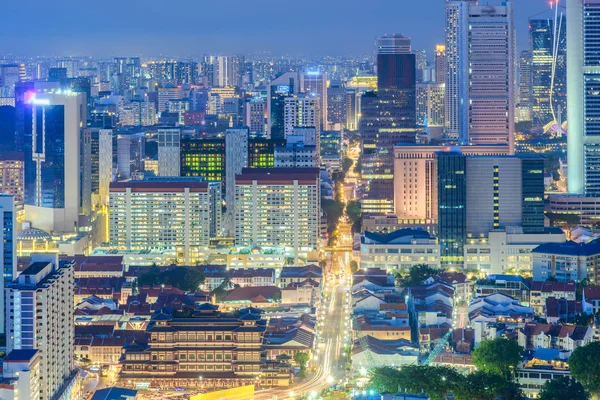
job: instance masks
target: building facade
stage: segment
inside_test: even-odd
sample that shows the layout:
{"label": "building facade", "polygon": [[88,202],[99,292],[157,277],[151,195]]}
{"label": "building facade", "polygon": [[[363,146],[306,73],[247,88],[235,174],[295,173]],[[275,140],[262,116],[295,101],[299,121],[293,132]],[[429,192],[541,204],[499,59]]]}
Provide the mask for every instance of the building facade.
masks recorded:
{"label": "building facade", "polygon": [[158,175],[165,177],[176,177],[180,176],[180,167],[181,163],[180,156],[180,146],[181,134],[180,129],[163,129],[158,129]]}

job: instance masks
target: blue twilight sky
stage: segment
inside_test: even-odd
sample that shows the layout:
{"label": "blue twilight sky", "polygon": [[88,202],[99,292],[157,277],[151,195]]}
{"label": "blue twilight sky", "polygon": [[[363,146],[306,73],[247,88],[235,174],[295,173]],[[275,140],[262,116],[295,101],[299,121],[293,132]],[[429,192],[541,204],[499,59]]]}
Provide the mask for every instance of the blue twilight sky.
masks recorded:
{"label": "blue twilight sky", "polygon": [[[376,35],[397,32],[412,37],[414,48],[426,48],[430,54],[435,43],[443,42],[444,0],[169,0],[38,0],[20,1],[2,0],[0,22],[0,55],[10,53],[17,55],[89,55],[97,56],[132,55],[150,56],[154,55],[191,56],[209,53],[236,53],[251,54],[257,51],[269,51],[276,55],[358,55],[371,53]],[[529,16],[549,10],[548,0],[515,0],[515,22],[517,26],[519,50],[527,46],[527,20]],[[500,0],[480,0],[480,3],[499,4]]]}

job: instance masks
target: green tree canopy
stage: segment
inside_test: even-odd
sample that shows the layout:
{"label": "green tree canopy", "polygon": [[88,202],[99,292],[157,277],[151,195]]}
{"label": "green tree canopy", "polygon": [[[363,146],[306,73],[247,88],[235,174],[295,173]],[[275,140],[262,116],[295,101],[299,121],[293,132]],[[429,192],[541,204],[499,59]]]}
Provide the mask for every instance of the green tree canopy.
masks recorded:
{"label": "green tree canopy", "polygon": [[567,376],[565,376],[546,381],[540,393],[540,400],[561,400],[565,399],[574,400],[588,400],[589,396],[582,384]]}
{"label": "green tree canopy", "polygon": [[495,339],[482,341],[479,345],[473,352],[473,363],[478,370],[490,374],[496,374],[501,376],[507,380],[511,380],[518,362],[522,360],[523,348],[519,346],[517,342],[513,340],[505,338],[497,338]]}
{"label": "green tree canopy", "polygon": [[577,381],[582,384],[585,389],[590,393],[596,395],[600,393],[600,342],[592,342],[584,346],[576,348],[569,359],[569,364],[572,377]]}
{"label": "green tree canopy", "polygon": [[389,367],[375,368],[369,385],[379,392],[385,391],[394,393],[399,391],[417,394],[420,393],[427,393],[432,400],[443,400],[448,393],[454,392],[457,387],[461,386],[464,378],[454,369],[446,366],[424,366],[411,365],[403,367],[399,370]]}
{"label": "green tree canopy", "polygon": [[294,356],[293,358],[296,363],[300,366],[301,371],[305,371],[306,367],[307,364],[310,358],[308,353],[304,352],[297,352]]}
{"label": "green tree canopy", "polygon": [[416,264],[411,267],[409,271],[401,274],[396,280],[398,285],[406,287],[422,285],[423,281],[431,277],[438,275],[441,271],[437,269],[431,267],[427,264]]}
{"label": "green tree canopy", "polygon": [[349,201],[346,206],[346,212],[348,216],[348,217],[352,222],[353,223],[357,221],[361,218],[361,206],[359,201]]}
{"label": "green tree canopy", "polygon": [[359,266],[357,262],[358,261],[352,260],[350,262],[350,269],[352,274],[356,273],[358,271],[359,267]]}

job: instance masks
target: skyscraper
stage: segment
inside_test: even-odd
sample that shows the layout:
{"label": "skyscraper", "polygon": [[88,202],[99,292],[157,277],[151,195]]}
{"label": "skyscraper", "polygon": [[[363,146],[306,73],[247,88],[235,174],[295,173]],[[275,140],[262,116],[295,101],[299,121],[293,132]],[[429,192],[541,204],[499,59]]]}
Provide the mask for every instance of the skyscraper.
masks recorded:
{"label": "skyscraper", "polygon": [[319,130],[328,129],[328,76],[326,72],[315,70],[307,70],[300,74],[300,91],[306,94],[307,96],[316,98],[319,100],[320,112],[320,116],[319,120],[321,126],[317,127]]}
{"label": "skyscraper", "polygon": [[241,86],[241,79],[244,68],[244,57],[236,55],[230,55],[226,56],[217,56],[214,60],[213,67],[214,75],[212,85],[218,87],[225,87],[229,86],[233,87],[237,87]]}
{"label": "skyscraper", "polygon": [[44,255],[32,255],[32,263],[14,280],[8,284],[5,293],[5,302],[11,306],[7,307],[6,327],[7,341],[7,351],[37,349],[40,354],[40,387],[39,400],[55,399],[60,390],[74,379],[74,293],[73,289],[74,281],[73,263],[58,260],[58,255]]}
{"label": "skyscraper", "polygon": [[85,108],[84,95],[71,92],[29,92],[22,114],[24,132],[25,174],[25,216],[38,228],[49,231],[72,232],[78,221],[81,204],[81,171],[80,167],[81,137],[81,127],[85,126]]}
{"label": "skyscraper", "polygon": [[468,142],[474,144],[503,144],[508,145],[512,154],[514,146],[514,43],[513,5],[512,1],[505,1],[502,6],[482,6],[470,5],[469,10],[469,21],[468,38],[469,42],[468,65]]}
{"label": "skyscraper", "polygon": [[537,126],[542,126],[553,120],[550,99],[552,81],[553,65],[553,20],[548,19],[529,19],[529,26],[531,65],[532,111],[533,124]]}
{"label": "skyscraper", "polygon": [[293,133],[296,127],[315,127],[317,134],[316,136],[317,140],[321,131],[321,106],[318,98],[308,96],[304,97],[286,97],[284,105],[284,134],[286,138]]}
{"label": "skyscraper", "polygon": [[361,97],[361,109],[362,117],[360,121],[361,145],[361,161],[363,169],[363,178],[365,185],[365,195],[361,202],[363,213],[382,212],[390,213],[394,211],[393,174],[393,145],[400,142],[414,143],[416,139],[416,104],[415,55],[411,53],[410,39],[399,34],[377,38],[377,66],[378,82],[377,93],[369,92]]}
{"label": "skyscraper", "polygon": [[[17,275],[16,228],[17,218],[14,197],[6,194],[0,194],[0,231],[2,236],[0,239],[0,253],[3,269],[0,279],[0,287],[3,288],[6,282],[11,282]],[[4,322],[5,311],[0,312],[0,328],[3,333],[5,328]],[[0,309],[5,310],[4,296],[0,296]]]}
{"label": "skyscraper", "polygon": [[295,72],[287,72],[272,80],[269,85],[268,102],[268,123],[270,139],[285,139],[285,99],[292,96],[298,92],[299,84],[298,74]]}
{"label": "skyscraper", "polygon": [[440,244],[441,265],[463,264],[464,259],[464,246],[466,238],[466,203],[467,199],[466,170],[466,158],[460,151],[436,152],[437,162],[438,200],[438,236]]}
{"label": "skyscraper", "polygon": [[531,87],[532,83],[531,74],[531,52],[525,50],[520,53],[519,64],[519,100],[516,111],[516,121],[532,121],[532,92]]}
{"label": "skyscraper", "polygon": [[600,12],[600,1],[567,0],[567,50],[568,54],[567,63],[568,119],[569,123],[568,146],[568,191],[572,194],[583,194],[596,197],[600,195],[600,143],[598,139],[600,135],[600,51],[596,38],[596,32],[599,26]]}

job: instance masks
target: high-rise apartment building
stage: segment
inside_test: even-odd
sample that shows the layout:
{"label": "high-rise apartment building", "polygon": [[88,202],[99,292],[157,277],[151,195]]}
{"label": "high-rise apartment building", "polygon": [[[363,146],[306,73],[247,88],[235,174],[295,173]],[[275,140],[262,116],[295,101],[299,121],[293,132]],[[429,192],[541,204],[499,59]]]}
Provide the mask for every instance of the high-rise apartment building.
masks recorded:
{"label": "high-rise apartment building", "polygon": [[81,130],[85,125],[85,96],[79,93],[67,92],[29,92],[19,114],[21,118],[20,124],[24,132],[25,181],[25,217],[34,223],[35,227],[48,231],[72,232],[76,226],[81,209],[81,134]]}
{"label": "high-rise apartment building", "polygon": [[319,119],[321,126],[317,127],[321,130],[328,129],[328,76],[326,72],[315,70],[307,70],[300,74],[300,91],[311,97],[319,99],[320,115]]}
{"label": "high-rise apartment building", "polygon": [[245,102],[244,125],[248,126],[250,131],[255,134],[262,134],[266,133],[266,112],[267,112],[265,99],[261,98],[253,98]]}
{"label": "high-rise apartment building", "polygon": [[228,56],[216,56],[213,63],[213,80],[212,85],[218,87],[224,87],[228,86],[233,87],[241,87],[244,64],[244,56],[234,55],[230,55]]}
{"label": "high-rise apartment building", "polygon": [[269,248],[282,248],[296,260],[318,250],[320,238],[320,187],[319,168],[244,168],[241,174],[236,176],[235,203],[235,241],[237,246]]}
{"label": "high-rise apartment building", "polygon": [[[2,262],[3,270],[0,279],[0,284],[3,289],[5,282],[11,282],[17,275],[16,228],[17,230],[17,216],[14,198],[12,195],[4,194],[0,194],[0,231],[2,235],[0,238],[0,255]],[[3,333],[5,327],[4,320],[6,313],[1,311],[0,316],[0,329]],[[5,310],[4,296],[0,296],[0,309]]]}
{"label": "high-rise apartment building", "polygon": [[76,374],[74,370],[74,294],[73,290],[74,280],[73,264],[65,261],[58,262],[58,256],[33,255],[31,264],[11,282],[7,284],[5,291],[7,351],[20,350],[38,350],[40,357],[39,373],[42,378],[39,382],[40,391],[36,399],[45,400],[55,399],[61,389],[73,381]]}
{"label": "high-rise apartment building", "polygon": [[568,170],[568,191],[572,194],[583,194],[596,197],[600,196],[600,128],[600,48],[596,38],[596,32],[599,26],[600,10],[600,1],[594,0],[567,0],[567,46],[568,56],[567,61],[568,119],[569,123],[568,146],[569,165]]}
{"label": "high-rise apartment building", "polygon": [[113,129],[101,129],[91,128],[91,180],[92,202],[93,204],[101,207],[108,206],[109,192],[109,187],[110,183],[113,179]]}
{"label": "high-rise apartment building", "polygon": [[445,84],[431,83],[420,83],[416,85],[416,123],[419,125],[424,125],[426,118],[429,127],[444,127],[445,109],[444,111],[445,101]]}
{"label": "high-rise apartment building", "polygon": [[19,207],[23,207],[24,201],[24,154],[19,152],[0,152],[0,193],[11,194],[14,198],[15,204]]}
{"label": "high-rise apartment building", "polygon": [[235,205],[235,183],[236,175],[240,174],[244,168],[248,167],[248,152],[249,130],[247,127],[239,128],[230,128],[226,130],[225,137],[225,149],[226,153],[225,160],[226,171],[225,176],[225,199],[227,208],[226,219],[226,228],[232,235],[234,230]]}
{"label": "high-rise apartment building", "polygon": [[210,238],[211,194],[208,183],[198,179],[169,177],[168,180],[161,178],[133,181],[113,182],[110,186],[110,200],[109,205],[110,219],[110,245],[118,249],[131,250],[141,250],[159,246],[168,247],[176,250],[178,259],[186,265],[190,265],[198,259],[199,253],[208,247]]}
{"label": "high-rise apartment building", "polygon": [[137,172],[144,170],[145,146],[146,141],[145,136],[145,132],[135,131],[120,131],[117,136],[117,172],[120,179],[127,179]]}
{"label": "high-rise apartment building", "polygon": [[284,134],[286,138],[294,133],[294,129],[298,127],[314,127],[316,130],[316,135],[317,141],[321,130],[321,106],[318,98],[310,97],[288,97],[285,99],[284,110]]}
{"label": "high-rise apartment building", "polygon": [[140,101],[134,100],[123,107],[119,116],[119,122],[121,126],[147,126],[154,125],[157,121],[155,104],[147,101]]}
{"label": "high-rise apartment building", "polygon": [[294,72],[286,72],[271,81],[269,85],[268,102],[268,125],[270,138],[280,140],[285,139],[285,105],[286,98],[295,96],[299,89],[299,82],[298,73]]}
{"label": "high-rise apartment building", "polygon": [[183,99],[185,94],[181,87],[168,87],[164,88],[158,88],[158,112],[161,113],[167,111],[169,101],[174,100]]}
{"label": "high-rise apartment building", "polygon": [[180,177],[180,167],[181,163],[180,154],[180,147],[181,131],[177,128],[160,128],[157,133],[158,137],[158,175],[164,177],[169,176]]}

